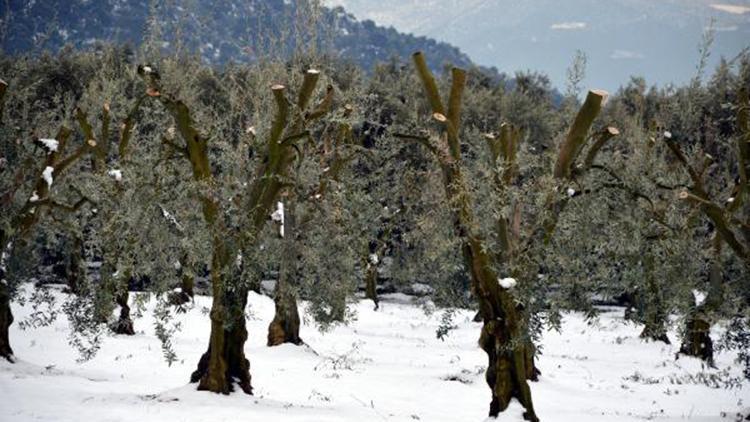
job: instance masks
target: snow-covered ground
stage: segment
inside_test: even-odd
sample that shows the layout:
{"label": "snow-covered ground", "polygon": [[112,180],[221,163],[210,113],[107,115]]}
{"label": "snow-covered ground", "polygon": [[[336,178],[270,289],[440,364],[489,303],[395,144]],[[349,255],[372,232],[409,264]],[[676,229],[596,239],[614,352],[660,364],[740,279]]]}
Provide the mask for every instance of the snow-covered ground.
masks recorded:
{"label": "snow-covered ground", "polygon": [[[274,313],[271,299],[251,293],[249,331],[251,336],[245,349],[251,361],[255,397],[237,393],[226,396],[197,391],[187,380],[206,344],[210,322],[200,309],[210,304],[208,297],[198,297],[194,309],[179,316],[183,327],[173,341],[179,360],[170,367],[165,364],[149,313],[134,322],[138,335],[109,337],[95,359],[78,365],[76,352],[67,345],[68,324],[63,316],[48,327],[23,332],[16,323],[12,327],[12,341],[19,363],[0,362],[0,421],[286,421],[485,421],[490,393],[484,381],[485,355],[476,345],[480,324],[472,322],[468,311],[457,315],[458,328],[444,341],[435,339],[440,313],[427,317],[419,307],[394,299],[384,301],[377,313],[366,300],[356,305],[358,316],[353,324],[322,334],[306,322],[301,333],[309,347],[285,346],[266,348],[266,328]],[[635,421],[650,420],[733,421],[750,407],[750,384],[741,389],[713,388],[695,381],[725,370],[738,377],[740,370],[733,362],[734,355],[718,355],[718,370],[706,370],[696,359],[674,359],[677,346],[641,342],[638,327],[623,322],[620,310],[604,313],[595,326],[587,325],[579,314],[566,315],[562,333],[548,332],[543,338],[544,353],[538,364],[544,375],[531,386],[538,415],[544,421]],[[521,421],[520,406],[515,405],[500,420]],[[13,307],[17,322],[30,315],[31,307]]]}

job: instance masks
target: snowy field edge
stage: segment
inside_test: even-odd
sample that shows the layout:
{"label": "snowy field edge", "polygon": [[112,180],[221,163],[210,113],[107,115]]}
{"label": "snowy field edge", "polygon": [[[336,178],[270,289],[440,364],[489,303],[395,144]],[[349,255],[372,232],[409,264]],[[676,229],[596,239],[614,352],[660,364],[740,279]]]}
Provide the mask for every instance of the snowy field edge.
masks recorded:
{"label": "snowy field edge", "polygon": [[[354,304],[356,321],[322,334],[306,320],[300,332],[308,346],[265,347],[266,329],[273,315],[273,302],[269,298],[251,293],[249,302],[248,343],[245,350],[250,359],[255,397],[237,393],[227,396],[195,391],[188,379],[206,345],[210,325],[204,314],[211,298],[198,296],[189,311],[176,317],[181,327],[172,340],[179,359],[169,367],[164,361],[159,342],[154,333],[153,300],[141,317],[135,320],[136,336],[108,336],[98,354],[90,361],[78,364],[76,351],[68,345],[69,325],[62,313],[51,326],[21,331],[18,322],[26,320],[33,311],[29,304],[12,308],[18,320],[10,329],[18,363],[0,362],[0,393],[3,397],[0,421],[215,421],[258,420],[293,421],[485,421],[489,395],[484,379],[486,358],[476,344],[481,324],[472,322],[471,312],[458,312],[457,327],[444,341],[436,340],[435,331],[440,322],[439,311],[428,316],[419,306],[407,303],[403,297],[384,300],[376,313],[368,300]],[[712,380],[742,375],[730,352],[717,355],[717,369],[706,368],[696,358],[675,359],[677,336],[670,332],[673,345],[643,342],[638,336],[640,327],[624,322],[621,309],[606,309],[595,324],[588,325],[580,314],[566,314],[561,332],[545,332],[539,364],[543,377],[531,386],[538,415],[544,421],[640,421],[645,420],[736,421],[747,413],[750,399],[747,381],[735,388],[710,384]],[[501,420],[521,420],[522,408],[514,403]],[[55,291],[58,307],[65,299],[65,294]]]}

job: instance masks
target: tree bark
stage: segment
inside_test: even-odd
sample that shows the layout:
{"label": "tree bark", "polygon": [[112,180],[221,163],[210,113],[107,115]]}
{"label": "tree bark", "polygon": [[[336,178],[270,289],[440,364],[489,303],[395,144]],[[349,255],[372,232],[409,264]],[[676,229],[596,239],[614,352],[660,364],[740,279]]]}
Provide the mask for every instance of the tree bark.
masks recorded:
{"label": "tree bark", "polygon": [[84,244],[82,236],[76,236],[73,242],[71,256],[70,254],[69,267],[67,273],[67,285],[70,292],[74,294],[79,294],[81,282],[83,275],[82,270],[83,264]]}
{"label": "tree bark", "polygon": [[191,383],[199,383],[198,390],[205,390],[219,393],[228,394],[234,390],[234,382],[246,394],[252,395],[253,391],[251,383],[250,364],[244,353],[244,346],[248,337],[244,312],[247,302],[248,289],[240,289],[224,295],[222,306],[226,306],[230,319],[228,326],[214,327],[214,309],[212,309],[212,330],[210,342],[207,350],[200,359],[196,370],[191,376]]}
{"label": "tree bark", "polygon": [[[480,242],[474,239],[469,239],[464,246],[464,256],[472,274],[473,286],[480,305],[480,309],[483,319],[483,326],[479,342],[480,347],[485,351],[488,357],[488,367],[486,373],[486,380],[492,392],[492,397],[488,416],[496,417],[509,406],[511,399],[516,398],[526,410],[524,420],[538,421],[533,405],[530,388],[526,380],[534,378],[533,359],[528,358],[533,355],[533,350],[528,350],[531,342],[526,337],[519,312],[510,293],[500,288],[496,276],[489,265],[489,258],[484,252],[484,248]],[[531,359],[532,367],[526,366]]]}
{"label": "tree bark", "polygon": [[267,344],[270,347],[286,343],[298,345],[303,343],[299,335],[300,321],[294,288],[290,283],[291,278],[296,276],[298,255],[297,246],[297,237],[295,199],[294,195],[290,195],[280,225],[279,233],[282,238],[283,248],[280,266],[279,278],[276,285],[274,298],[275,308],[275,317],[269,325]]}
{"label": "tree bark", "polygon": [[127,284],[127,280],[125,283],[124,290],[116,295],[116,302],[120,307],[120,315],[117,321],[113,324],[112,329],[116,334],[127,335],[133,335],[135,334],[133,322],[130,316],[130,308],[128,303],[129,297],[129,293]]}
{"label": "tree bark", "polygon": [[299,345],[303,343],[299,335],[300,321],[296,299],[296,295],[290,289],[286,282],[281,279],[277,283],[274,300],[275,304],[275,315],[268,329],[268,346],[270,347],[288,343]]}
{"label": "tree bark", "polygon": [[[233,385],[235,380],[245,394],[252,394],[251,377],[249,371],[249,362],[244,355],[244,345],[247,339],[247,333],[244,312],[247,301],[247,290],[241,287],[228,290],[225,278],[229,260],[228,250],[221,236],[217,233],[214,238],[211,271],[212,292],[213,296],[210,314],[211,330],[208,349],[199,362],[198,367],[191,377],[191,382],[198,382],[198,389],[218,393],[228,394],[234,390]],[[212,201],[205,199],[207,220],[212,221],[217,209]]]}
{"label": "tree bark", "polygon": [[655,276],[655,260],[650,245],[643,258],[644,276],[646,280],[648,293],[644,299],[645,310],[643,317],[644,328],[640,335],[640,338],[653,341],[660,341],[670,345],[671,343],[667,335],[667,316],[661,290]]}
{"label": "tree bark", "polygon": [[461,240],[461,251],[466,265],[470,272],[473,292],[478,301],[483,323],[479,344],[488,356],[486,380],[493,394],[488,415],[496,417],[509,406],[511,399],[516,398],[526,410],[524,418],[530,421],[538,421],[534,409],[529,386],[527,382],[526,351],[528,336],[515,300],[507,289],[501,288],[484,240],[478,234],[471,199],[462,171],[460,141],[458,135],[460,126],[461,98],[466,79],[466,72],[457,68],[452,69],[452,84],[448,102],[447,114],[439,95],[436,84],[422,53],[418,52],[412,56],[433,113],[433,120],[442,126],[442,143],[438,145],[428,139],[415,138],[426,146],[437,156],[442,172],[447,203],[451,206],[453,225],[457,238]]}
{"label": "tree bark", "polygon": [[696,308],[694,313],[687,320],[684,335],[679,354],[696,357],[706,362],[709,366],[714,367],[713,346],[713,342],[710,336],[710,323],[704,317],[700,308]]}
{"label": "tree bark", "polygon": [[9,338],[9,327],[14,321],[10,306],[10,293],[5,281],[1,278],[3,274],[0,274],[0,356],[12,363],[15,361],[12,348],[11,349]]}
{"label": "tree bark", "polygon": [[373,301],[374,305],[374,310],[379,310],[379,300],[377,292],[377,277],[378,279],[377,265],[371,262],[368,256],[365,271],[365,298]]}
{"label": "tree bark", "polygon": [[194,295],[195,277],[193,273],[185,268],[185,264],[181,264],[179,275],[181,279],[180,290],[179,292],[175,292],[171,294],[170,301],[173,305],[182,305],[193,301]]}
{"label": "tree bark", "polygon": [[703,303],[695,306],[687,319],[679,354],[696,357],[706,362],[710,366],[714,368],[713,342],[710,336],[711,323],[709,321],[709,316],[710,310],[719,307],[722,294],[723,275],[718,258],[719,254],[717,250],[716,256],[711,264],[709,276],[709,281],[710,289]]}
{"label": "tree bark", "polygon": [[[244,355],[244,346],[248,336],[247,332],[244,312],[247,302],[248,291],[239,282],[231,285],[241,286],[227,290],[227,277],[229,253],[223,238],[218,233],[214,235],[211,271],[212,292],[213,296],[210,314],[211,330],[208,349],[199,361],[197,369],[191,376],[191,382],[198,382],[198,389],[218,393],[228,394],[234,390],[233,384],[235,381],[244,393],[252,395],[252,391],[249,360]],[[215,203],[205,198],[207,220],[212,221],[216,211]]]}
{"label": "tree bark", "polygon": [[526,379],[530,381],[537,382],[541,373],[541,372],[535,365],[536,346],[534,344],[530,339],[526,344],[524,351],[525,357]]}
{"label": "tree bark", "polygon": [[181,294],[184,300],[186,301],[182,303],[190,302],[194,297],[194,293],[195,279],[193,274],[186,273],[182,275],[181,290]]}
{"label": "tree bark", "polygon": [[[0,228],[0,356],[12,363],[15,361],[9,339],[9,328],[13,321],[13,317],[10,306],[10,293],[6,278],[6,269],[8,258],[11,251],[9,247],[10,244],[4,229]],[[0,79],[0,88],[4,88],[2,82]],[[0,94],[0,102],[3,101]]]}

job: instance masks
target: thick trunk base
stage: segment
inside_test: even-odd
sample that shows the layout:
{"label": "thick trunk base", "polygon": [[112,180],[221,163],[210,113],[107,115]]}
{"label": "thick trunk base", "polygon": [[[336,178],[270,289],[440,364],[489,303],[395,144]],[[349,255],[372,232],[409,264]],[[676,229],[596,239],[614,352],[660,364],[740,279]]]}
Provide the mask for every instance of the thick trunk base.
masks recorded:
{"label": "thick trunk base", "polygon": [[244,344],[248,334],[245,330],[243,340],[242,329],[235,329],[225,331],[225,341],[222,359],[224,368],[223,373],[213,374],[209,370],[209,363],[212,351],[210,346],[200,359],[197,368],[191,375],[190,383],[199,383],[198,390],[227,394],[234,391],[235,382],[243,392],[249,395],[253,394],[250,371],[250,364],[244,353]]}
{"label": "thick trunk base", "polygon": [[517,399],[526,410],[523,416],[525,420],[536,422],[540,421],[535,413],[527,379],[533,376],[533,363],[531,368],[526,368],[530,353],[533,357],[533,351],[528,351],[528,345],[519,346],[514,349],[508,349],[509,339],[504,326],[497,321],[489,321],[484,324],[479,342],[481,347],[488,354],[488,368],[486,374],[486,380],[492,392],[492,399],[489,412],[489,417],[497,417],[499,413],[505,411],[513,398]]}
{"label": "thick trunk base", "polygon": [[714,367],[713,342],[710,336],[710,324],[699,316],[694,316],[687,320],[685,333],[679,354],[696,357],[706,362],[709,366]]}
{"label": "thick trunk base", "polygon": [[69,292],[76,295],[80,294],[80,290],[81,282],[84,276],[82,272],[84,248],[83,240],[78,236],[74,241],[72,247],[73,249],[69,259],[68,268],[66,276],[66,280]]}
{"label": "thick trunk base", "polygon": [[480,311],[478,311],[473,318],[473,322],[482,322],[483,320],[483,319],[482,315]]}
{"label": "thick trunk base", "polygon": [[377,293],[377,268],[373,265],[368,264],[366,276],[366,285],[365,298],[373,301],[375,311],[379,310],[379,299]]}
{"label": "thick trunk base", "polygon": [[9,328],[13,321],[13,317],[10,306],[10,295],[4,283],[0,282],[0,356],[12,363],[15,362],[13,351],[10,345],[9,336]]}
{"label": "thick trunk base", "polygon": [[536,367],[535,362],[535,358],[536,348],[532,342],[528,342],[524,349],[524,353],[526,374],[526,379],[534,382],[538,382],[541,371]]}
{"label": "thick trunk base", "polygon": [[114,333],[124,335],[133,335],[135,334],[133,322],[130,316],[130,308],[128,304],[129,294],[126,290],[125,293],[118,295],[116,301],[121,309],[119,319],[111,327]]}
{"label": "thick trunk base", "polygon": [[172,293],[169,299],[171,304],[178,306],[186,304],[192,302],[194,295],[194,278],[190,275],[183,275],[180,291]]}
{"label": "thick trunk base", "polygon": [[[212,332],[211,336],[212,342],[216,339],[222,339],[218,344],[209,344],[208,350],[200,358],[197,368],[191,375],[191,383],[198,383],[198,390],[227,394],[234,391],[235,384],[245,393],[249,395],[253,394],[250,371],[250,364],[244,353],[244,346],[248,336],[244,312],[247,301],[247,291],[238,292],[236,298],[227,298],[228,308],[234,310],[230,328],[220,328],[223,333],[213,333],[215,327],[212,323]],[[214,365],[210,365],[213,360]]]}
{"label": "thick trunk base", "polygon": [[662,342],[668,345],[672,344],[667,335],[666,327],[662,324],[657,323],[653,324],[649,324],[647,323],[644,328],[639,337],[644,340],[658,342]]}
{"label": "thick trunk base", "polygon": [[267,346],[271,347],[287,343],[298,345],[304,344],[299,335],[300,325],[300,319],[295,296],[291,293],[285,292],[279,292],[275,300],[275,317],[269,325]]}
{"label": "thick trunk base", "polygon": [[192,301],[192,296],[191,296],[183,291],[178,292],[174,292],[169,295],[169,303],[175,306],[179,306],[187,304]]}

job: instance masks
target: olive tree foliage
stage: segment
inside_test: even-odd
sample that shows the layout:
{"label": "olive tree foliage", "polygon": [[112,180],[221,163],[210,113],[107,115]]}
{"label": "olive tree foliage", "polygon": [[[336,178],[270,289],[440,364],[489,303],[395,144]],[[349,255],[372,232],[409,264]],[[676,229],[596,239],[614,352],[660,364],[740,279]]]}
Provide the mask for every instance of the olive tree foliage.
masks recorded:
{"label": "olive tree foliage", "polygon": [[353,130],[353,122],[363,119],[360,98],[362,94],[362,72],[356,69],[334,66],[325,59],[319,63],[323,71],[327,91],[332,95],[333,109],[323,125],[314,132],[308,142],[300,144],[298,160],[292,172],[290,186],[280,199],[286,213],[283,236],[271,236],[266,244],[276,250],[274,258],[290,282],[294,295],[308,300],[305,312],[324,331],[335,325],[349,321],[356,316],[350,306],[362,275],[358,271],[363,244],[361,211],[370,202],[367,193],[360,190],[360,178],[366,176],[356,172],[357,167],[372,161],[373,155],[362,146],[360,139]]}
{"label": "olive tree foliage", "polygon": [[[39,215],[43,215],[31,234],[49,239],[64,238],[68,247],[60,251],[65,261],[70,256],[66,277],[71,293],[63,307],[72,322],[71,344],[79,348],[84,358],[92,356],[108,326],[117,321],[112,315],[116,299],[127,292],[129,282],[166,266],[166,249],[151,240],[165,230],[161,208],[151,200],[163,186],[151,169],[162,158],[153,144],[141,143],[150,123],[140,121],[140,99],[132,54],[127,48],[105,48],[92,53],[63,53],[57,57],[45,56],[35,59],[4,61],[3,75],[9,75],[9,110],[3,128],[8,136],[3,143],[5,197],[3,218],[14,216],[14,206],[23,206],[24,180],[37,179],[33,154],[43,156],[45,144],[38,139],[56,139],[51,126],[60,125],[78,129],[65,142],[68,151],[78,144],[89,145],[85,155],[78,156],[75,164],[53,173],[49,199],[40,197]],[[19,267],[9,272],[13,287],[35,273],[32,269],[41,265],[38,254],[10,254],[10,266]],[[9,235],[25,226],[5,224]],[[162,276],[152,280],[166,280]],[[31,242],[32,249],[39,243]]]}
{"label": "olive tree foliage", "polygon": [[[713,351],[709,328],[719,320],[729,318],[732,327],[716,345],[718,349],[738,348],[748,376],[748,343],[737,330],[747,325],[747,282],[750,265],[750,208],[748,201],[748,179],[750,158],[749,123],[750,58],[746,51],[731,60],[722,60],[714,73],[705,84],[697,80],[689,86],[678,89],[669,99],[670,103],[663,119],[672,136],[665,140],[670,148],[670,157],[679,169],[686,183],[676,191],[684,212],[696,213],[699,229],[705,233],[701,243],[705,256],[700,289],[706,296],[703,303],[697,303],[689,313],[683,332],[682,353],[700,357],[712,365]],[[700,111],[680,116],[673,112],[678,109],[691,109]]]}
{"label": "olive tree foliage", "polygon": [[[83,75],[69,75],[68,71],[76,68],[76,63],[69,59],[57,60],[48,56],[38,59],[37,66],[21,61],[2,60],[2,70],[8,81],[2,81],[1,133],[2,137],[0,156],[2,211],[0,223],[0,242],[2,246],[0,293],[0,332],[2,356],[12,361],[13,355],[9,340],[8,329],[13,320],[9,302],[18,298],[20,284],[26,277],[28,269],[41,266],[42,262],[30,262],[29,257],[35,256],[36,238],[52,239],[44,232],[48,229],[66,227],[70,217],[80,211],[89,201],[74,181],[82,161],[96,144],[88,140],[78,132],[72,118],[75,106],[84,89],[87,77]],[[22,327],[50,322],[52,318],[40,318],[36,312],[32,317],[35,321],[22,321]],[[31,299],[44,301],[52,297],[44,294],[32,294]],[[90,59],[81,66],[88,71],[94,68]]]}
{"label": "olive tree foliage", "polygon": [[[475,214],[483,217],[476,221],[485,237],[485,243],[492,253],[502,250],[497,228],[498,218],[513,214],[514,203],[524,202],[524,213],[530,227],[545,216],[544,206],[554,183],[548,174],[556,152],[556,145],[564,130],[563,115],[555,106],[548,80],[544,76],[532,73],[518,73],[513,84],[486,80],[481,73],[468,70],[462,119],[465,129],[461,149],[468,193],[474,199]],[[435,291],[432,298],[438,306],[474,308],[470,292],[470,283],[451,220],[451,208],[445,202],[440,169],[429,165],[431,157],[428,151],[413,142],[395,139],[397,147],[416,155],[417,168],[400,176],[408,186],[421,186],[406,190],[419,193],[406,216],[415,220],[415,230],[405,233],[414,245],[406,249],[410,258],[402,269],[429,267],[419,270]],[[535,276],[543,269],[531,270],[535,266],[543,266],[544,255],[542,246],[536,250],[529,249],[512,262],[495,262],[495,270],[503,277],[519,277],[519,283],[515,294],[526,307],[548,308],[544,298],[550,285]],[[488,147],[488,140],[499,136],[504,123],[518,128],[518,151],[512,167],[494,158],[492,149]],[[408,103],[410,114],[400,118],[401,126],[394,127],[394,132],[415,133],[432,124],[414,110],[419,106]],[[412,75],[398,92],[407,92],[420,98],[421,90],[413,91],[420,83]],[[516,174],[514,183],[502,186],[497,183],[497,175],[507,170]],[[445,328],[452,326],[453,309],[448,309],[443,317]],[[448,91],[449,79],[439,78],[438,83],[442,90]],[[519,273],[536,274],[520,282]],[[542,332],[535,329],[530,331],[535,336]],[[529,315],[542,315],[531,311]]]}
{"label": "olive tree foliage", "polygon": [[[156,333],[163,339],[168,360],[175,358],[169,346],[170,321],[174,313],[167,304],[175,301],[172,289],[188,278],[193,285],[196,275],[205,274],[211,260],[211,235],[194,199],[206,195],[206,186],[188,176],[179,129],[168,111],[148,99],[155,96],[136,73],[137,65],[158,81],[162,90],[187,105],[194,123],[208,139],[208,154],[218,176],[210,188],[230,228],[244,225],[242,203],[236,200],[263,161],[264,134],[272,129],[269,113],[275,101],[267,87],[277,83],[300,85],[305,70],[313,65],[333,74],[337,80],[323,79],[322,84],[331,86],[337,107],[356,102],[360,82],[351,68],[297,51],[290,62],[280,61],[271,44],[256,64],[213,69],[188,56],[163,56],[158,46],[162,35],[154,23],[148,41],[137,55],[127,49],[100,49],[91,54],[66,52],[63,56],[4,63],[4,75],[18,91],[9,95],[8,103],[25,113],[13,121],[12,128],[34,128],[34,137],[50,137],[49,121],[77,122],[83,139],[99,145],[77,175],[74,190],[89,206],[71,212],[63,224],[39,226],[46,239],[66,235],[81,255],[75,261],[76,271],[75,293],[65,307],[73,324],[72,342],[86,358],[92,356],[108,326],[132,334],[128,290],[145,289],[158,299]],[[345,319],[349,297],[356,287],[356,263],[360,256],[354,250],[360,237],[347,203],[357,200],[358,191],[346,189],[338,176],[323,199],[308,201],[314,217],[301,240],[297,286],[311,302],[310,311],[323,325]],[[273,228],[249,235],[263,238],[259,248],[239,251],[230,289],[256,288],[265,271],[278,266],[279,255],[274,253]],[[308,157],[297,157],[296,182],[282,181],[301,192],[323,182],[328,152],[313,144]],[[339,132],[339,127],[350,126],[351,105],[347,116],[336,116],[310,135],[307,144]],[[310,3],[311,11],[300,10],[295,33],[306,33],[303,26],[314,24],[315,1]],[[16,193],[19,176],[34,177],[4,169],[10,197]],[[352,153],[357,140],[349,139],[345,161],[361,160]],[[4,163],[19,163],[17,151],[3,151]],[[33,255],[14,254],[7,259],[9,267],[21,265],[16,257]],[[140,310],[148,295],[137,295],[135,303]],[[20,146],[32,152],[31,144],[16,142],[2,146]],[[119,319],[111,317],[116,303],[121,309]],[[16,101],[44,103],[18,107]],[[308,39],[292,42],[284,37],[283,43],[300,45]],[[329,249],[341,249],[343,253],[331,257]],[[333,237],[326,227],[342,229]],[[32,78],[42,74],[44,84]],[[47,81],[54,89],[43,90]]]}
{"label": "olive tree foliage", "polygon": [[[392,133],[408,133],[416,128],[417,122],[412,114],[417,102],[419,91],[415,89],[413,74],[410,68],[396,61],[377,67],[368,87],[368,92],[365,98],[366,126],[362,129],[365,142],[372,145],[379,161],[367,169],[369,177],[362,180],[371,193],[372,199],[366,224],[368,241],[376,247],[366,251],[377,259],[377,264],[385,269],[393,287],[402,289],[416,282],[428,285],[435,289],[440,298],[443,282],[462,282],[457,270],[460,262],[451,245],[450,229],[445,229],[449,218],[446,208],[440,206],[440,179],[433,168],[427,164],[428,158],[424,151],[416,145],[403,142],[392,137]],[[460,286],[461,294],[466,292],[465,286]]]}
{"label": "olive tree foliage", "polygon": [[[366,114],[365,143],[373,143],[373,148],[382,160],[369,174],[370,182],[365,179],[382,208],[370,208],[370,212],[380,215],[383,226],[377,231],[389,233],[390,239],[386,257],[393,265],[386,265],[391,282],[402,287],[417,282],[430,286],[433,293],[430,297],[436,305],[451,307],[473,307],[469,293],[469,282],[451,225],[450,208],[445,205],[440,169],[431,165],[431,154],[416,143],[392,137],[399,134],[420,133],[430,122],[414,111],[422,106],[419,82],[410,67],[396,60],[377,67],[369,83],[365,104],[372,104]],[[498,130],[502,122],[510,121],[527,128],[521,149],[534,160],[519,160],[520,165],[531,169],[541,165],[538,158],[554,144],[553,133],[562,129],[561,118],[554,106],[549,82],[544,76],[533,73],[518,73],[515,83],[492,80],[476,69],[468,69],[463,121],[474,132],[465,141],[466,166],[473,173],[468,182],[481,200],[477,206],[489,214],[497,214],[490,199],[492,187],[486,183],[492,174],[493,165],[483,135]],[[448,78],[438,78],[441,89],[448,90]],[[490,221],[485,221],[488,234],[492,232]]]}
{"label": "olive tree foliage", "polygon": [[[561,248],[562,275],[570,281],[563,284],[574,290],[560,290],[574,303],[592,303],[584,299],[594,294],[599,299],[618,297],[627,304],[626,316],[644,325],[643,337],[668,342],[667,329],[677,329],[682,353],[699,357],[713,366],[713,351],[736,348],[747,365],[747,341],[741,332],[747,321],[747,270],[745,233],[748,215],[747,203],[743,199],[746,188],[743,152],[745,136],[745,94],[748,83],[748,55],[744,53],[731,60],[723,60],[704,84],[698,77],[686,87],[648,88],[643,78],[633,78],[612,100],[607,114],[619,125],[621,135],[603,151],[610,159],[593,163],[603,188],[583,197],[591,202],[586,213],[579,211],[569,216],[591,222],[580,227],[587,234]],[[715,322],[731,319],[731,329],[716,343],[711,339],[709,329]],[[673,314],[681,317],[672,323],[668,317]],[[578,255],[576,248],[590,252]]]}
{"label": "olive tree foliage", "polygon": [[666,336],[670,326],[668,315],[683,312],[692,294],[694,276],[701,266],[701,250],[693,240],[695,233],[695,221],[683,213],[671,187],[681,184],[681,178],[665,161],[666,145],[659,141],[662,134],[640,128],[640,123],[618,112],[621,99],[614,97],[609,111],[618,123],[620,135],[612,141],[591,165],[598,181],[580,193],[580,198],[561,222],[560,232],[579,233],[579,236],[558,236],[554,246],[552,278],[559,281],[559,288],[552,296],[563,308],[587,312],[591,317],[596,315],[595,301],[610,303],[620,301],[627,306],[626,317],[645,326],[643,337],[670,342]]}

